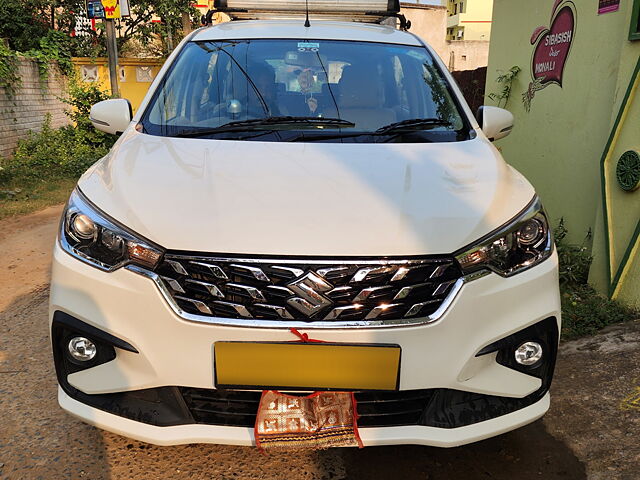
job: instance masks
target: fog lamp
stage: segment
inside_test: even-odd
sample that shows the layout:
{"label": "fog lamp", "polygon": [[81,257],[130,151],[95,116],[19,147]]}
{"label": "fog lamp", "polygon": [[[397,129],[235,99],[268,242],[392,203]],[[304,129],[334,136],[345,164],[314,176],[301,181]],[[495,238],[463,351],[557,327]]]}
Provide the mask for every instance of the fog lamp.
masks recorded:
{"label": "fog lamp", "polygon": [[86,362],[92,360],[96,355],[97,351],[97,347],[92,341],[85,337],[78,336],[71,339],[68,344],[68,349],[69,353],[73,359],[82,362]]}
{"label": "fog lamp", "polygon": [[529,341],[520,345],[515,351],[515,359],[517,363],[522,365],[529,366],[533,365],[540,361],[542,357],[543,353],[543,348],[538,342]]}

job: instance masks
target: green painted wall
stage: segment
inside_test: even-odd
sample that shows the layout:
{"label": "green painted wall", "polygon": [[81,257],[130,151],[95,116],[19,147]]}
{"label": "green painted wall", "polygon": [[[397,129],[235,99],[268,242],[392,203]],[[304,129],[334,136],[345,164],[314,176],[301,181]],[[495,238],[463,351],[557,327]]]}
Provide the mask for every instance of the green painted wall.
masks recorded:
{"label": "green painted wall", "polygon": [[[602,207],[602,194],[600,162],[640,54],[640,41],[630,42],[628,37],[633,1],[621,0],[620,11],[598,15],[598,0],[574,0],[576,19],[571,48],[565,64],[562,87],[552,84],[534,94],[529,113],[525,109],[522,98],[532,80],[531,65],[534,48],[530,41],[533,31],[540,26],[549,26],[555,0],[495,0],[486,93],[498,92],[501,87],[495,82],[499,70],[505,71],[515,65],[522,69],[512,86],[512,93],[506,106],[516,117],[516,127],[511,135],[496,143],[507,161],[523,173],[536,187],[554,223],[564,216],[571,243],[582,243],[590,231],[593,235],[593,253],[596,258],[591,273],[592,282],[603,292],[608,292],[607,255]],[[611,189],[614,267],[622,258],[640,216],[640,190],[630,194]],[[615,155],[633,145],[640,150],[640,91],[618,139]],[[620,297],[631,303],[640,302],[640,281],[640,265],[637,258],[630,260],[632,267],[627,273]],[[496,104],[487,98],[486,104]]]}
{"label": "green painted wall", "polygon": [[[628,150],[640,151],[640,41],[626,42],[622,49],[618,83],[616,93],[610,138],[611,142],[604,151],[602,156],[605,188],[603,192],[607,199],[606,210],[601,207],[598,213],[593,248],[594,261],[590,274],[590,281],[602,291],[633,305],[640,307],[640,238],[640,190],[626,192],[619,187],[615,177],[617,162],[621,155]],[[606,223],[603,217],[608,213]],[[622,112],[624,117],[619,119]]]}

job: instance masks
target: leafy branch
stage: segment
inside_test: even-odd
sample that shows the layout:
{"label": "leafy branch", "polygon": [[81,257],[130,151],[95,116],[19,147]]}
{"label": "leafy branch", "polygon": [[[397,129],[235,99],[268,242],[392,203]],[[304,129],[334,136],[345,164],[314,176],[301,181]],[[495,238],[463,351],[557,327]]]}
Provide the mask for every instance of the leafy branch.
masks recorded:
{"label": "leafy branch", "polygon": [[512,88],[512,84],[522,69],[517,66],[513,66],[508,71],[498,70],[499,75],[496,79],[496,81],[501,88],[500,93],[491,93],[487,96],[490,99],[497,102],[497,107],[505,107],[508,102]]}
{"label": "leafy branch", "polygon": [[50,30],[47,35],[40,39],[38,49],[32,49],[24,53],[24,57],[31,59],[37,63],[41,85],[44,89],[46,87],[51,65],[55,61],[63,74],[68,75],[73,71],[73,65],[71,59],[71,53],[66,42],[66,35],[60,31]]}
{"label": "leafy branch", "polygon": [[18,55],[14,51],[10,49],[6,42],[0,40],[0,88],[3,89],[8,98],[14,99],[17,90],[21,84],[21,78],[18,72]]}

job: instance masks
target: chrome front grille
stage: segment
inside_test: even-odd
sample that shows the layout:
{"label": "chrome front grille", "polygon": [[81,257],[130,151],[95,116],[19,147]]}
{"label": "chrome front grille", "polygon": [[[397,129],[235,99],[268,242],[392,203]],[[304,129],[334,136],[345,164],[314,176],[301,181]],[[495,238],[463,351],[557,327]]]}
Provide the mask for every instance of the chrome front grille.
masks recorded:
{"label": "chrome front grille", "polygon": [[462,283],[460,269],[452,257],[443,257],[408,260],[306,260],[229,258],[167,254],[156,271],[156,279],[180,310],[189,315],[243,320],[296,321],[312,323],[323,322],[335,323],[354,322],[382,324],[400,320],[407,320],[428,317],[438,310],[454,289]]}

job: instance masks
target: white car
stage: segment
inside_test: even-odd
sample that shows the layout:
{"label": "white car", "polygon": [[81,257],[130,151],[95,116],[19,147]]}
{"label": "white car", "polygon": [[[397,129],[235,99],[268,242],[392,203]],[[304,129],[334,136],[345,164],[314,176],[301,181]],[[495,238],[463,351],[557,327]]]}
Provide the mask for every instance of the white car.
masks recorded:
{"label": "white car", "polygon": [[[171,54],[133,118],[127,100],[108,100],[94,106],[91,116],[96,128],[121,135],[111,152],[82,176],[65,209],[54,253],[50,305],[51,334],[62,408],[89,423],[132,438],[163,445],[203,442],[252,446],[257,405],[263,390],[310,392],[328,390],[356,391],[359,432],[364,445],[415,444],[449,447],[484,439],[533,422],[547,411],[559,336],[560,312],[557,259],[547,217],[531,184],[503,160],[491,141],[509,134],[514,118],[501,108],[482,107],[477,121],[441,60],[419,37],[392,26],[361,22],[326,20],[314,13],[308,26],[300,19],[233,21],[195,31]],[[315,353],[293,333],[327,343]]]}

